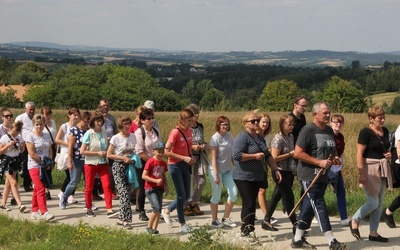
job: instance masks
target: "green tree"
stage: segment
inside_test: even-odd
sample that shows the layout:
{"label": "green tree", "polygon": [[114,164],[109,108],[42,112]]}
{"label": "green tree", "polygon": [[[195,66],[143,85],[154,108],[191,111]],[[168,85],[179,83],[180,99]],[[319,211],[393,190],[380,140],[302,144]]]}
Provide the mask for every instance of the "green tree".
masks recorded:
{"label": "green tree", "polygon": [[10,82],[12,83],[19,84],[21,83],[25,85],[33,83],[33,82],[38,83],[43,81],[46,80],[49,74],[47,70],[42,66],[36,63],[32,62],[28,62],[28,63],[23,64],[16,67],[13,72],[10,78]]}
{"label": "green tree", "polygon": [[5,107],[11,107],[15,108],[20,106],[21,102],[15,95],[17,91],[13,89],[10,87],[8,87],[3,94],[3,92],[0,92],[0,106]]}
{"label": "green tree", "polygon": [[330,106],[332,111],[337,112],[359,113],[366,111],[367,105],[363,91],[358,89],[353,86],[352,82],[344,80],[337,76],[333,76],[328,82],[324,89],[322,93],[322,100],[327,101]]}
{"label": "green tree", "polygon": [[210,88],[205,94],[201,100],[199,104],[202,109],[213,111],[211,110],[221,110],[221,104],[224,103],[225,99],[225,96],[222,91],[220,91],[215,88]]}
{"label": "green tree", "polygon": [[393,114],[400,114],[400,97],[395,97],[394,101],[393,102],[388,111],[388,113]]}
{"label": "green tree", "polygon": [[293,100],[299,91],[295,82],[283,79],[278,81],[268,82],[263,90],[261,95],[259,98],[257,103],[259,108],[268,111],[288,111],[292,109]]}

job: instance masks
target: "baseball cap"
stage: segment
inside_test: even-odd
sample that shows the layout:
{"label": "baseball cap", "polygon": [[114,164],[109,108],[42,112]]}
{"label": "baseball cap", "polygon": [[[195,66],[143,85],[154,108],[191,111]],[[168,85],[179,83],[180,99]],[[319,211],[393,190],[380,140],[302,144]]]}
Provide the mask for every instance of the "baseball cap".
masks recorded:
{"label": "baseball cap", "polygon": [[163,142],[159,141],[158,141],[154,143],[153,142],[152,148],[153,146],[153,150],[164,149],[165,147]]}
{"label": "baseball cap", "polygon": [[144,103],[144,106],[149,109],[153,109],[154,111],[154,102],[150,100],[146,100]]}

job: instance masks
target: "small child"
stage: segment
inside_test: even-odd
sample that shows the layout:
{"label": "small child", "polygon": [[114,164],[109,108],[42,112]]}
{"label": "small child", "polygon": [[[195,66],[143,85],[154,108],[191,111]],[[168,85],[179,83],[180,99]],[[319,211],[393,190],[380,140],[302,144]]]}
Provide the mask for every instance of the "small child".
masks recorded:
{"label": "small child", "polygon": [[146,162],[143,173],[142,177],[145,182],[144,186],[146,195],[152,207],[153,212],[151,214],[148,222],[148,226],[145,230],[147,233],[156,235],[160,233],[157,229],[159,221],[162,208],[163,197],[163,193],[168,194],[168,185],[165,174],[168,170],[167,168],[167,164],[162,158],[164,154],[164,144],[159,141],[152,144],[154,156]]}

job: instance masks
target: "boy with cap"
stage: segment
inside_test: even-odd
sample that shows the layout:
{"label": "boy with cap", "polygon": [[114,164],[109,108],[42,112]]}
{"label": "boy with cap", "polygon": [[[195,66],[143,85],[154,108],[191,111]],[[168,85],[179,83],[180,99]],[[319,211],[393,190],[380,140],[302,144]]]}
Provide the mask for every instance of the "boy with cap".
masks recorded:
{"label": "boy with cap", "polygon": [[167,164],[162,158],[164,154],[164,145],[161,141],[157,141],[152,145],[153,151],[154,156],[146,162],[143,173],[142,177],[145,182],[145,192],[148,199],[152,207],[153,212],[151,214],[149,219],[147,228],[145,228],[145,231],[150,234],[159,234],[159,231],[157,229],[162,208],[163,197],[163,193],[168,194],[168,185],[165,174],[168,171]]}

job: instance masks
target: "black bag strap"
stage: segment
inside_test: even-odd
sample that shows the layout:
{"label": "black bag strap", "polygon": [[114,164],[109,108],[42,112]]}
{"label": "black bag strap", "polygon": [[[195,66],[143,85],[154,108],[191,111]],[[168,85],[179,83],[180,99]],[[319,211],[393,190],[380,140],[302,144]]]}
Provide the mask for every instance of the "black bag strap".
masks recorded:
{"label": "black bag strap", "polygon": [[54,140],[50,131],[47,125],[45,123],[45,127],[48,131],[52,142],[52,144],[54,144]]}
{"label": "black bag strap", "polygon": [[[14,139],[8,132],[7,135],[9,137],[10,141],[14,141]],[[16,150],[18,150],[18,146],[14,143],[14,146]]]}
{"label": "black bag strap", "polygon": [[185,135],[184,134],[182,130],[177,127],[176,128],[182,135],[185,140],[188,150],[189,155],[192,157],[192,151],[190,150],[188,142]]}
{"label": "black bag strap", "polygon": [[[143,126],[141,126],[140,129],[142,133],[142,138],[144,142],[146,136],[145,129],[144,130]],[[158,138],[159,136],[159,134],[156,128],[153,126],[152,129],[155,133],[157,136]]]}

